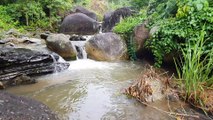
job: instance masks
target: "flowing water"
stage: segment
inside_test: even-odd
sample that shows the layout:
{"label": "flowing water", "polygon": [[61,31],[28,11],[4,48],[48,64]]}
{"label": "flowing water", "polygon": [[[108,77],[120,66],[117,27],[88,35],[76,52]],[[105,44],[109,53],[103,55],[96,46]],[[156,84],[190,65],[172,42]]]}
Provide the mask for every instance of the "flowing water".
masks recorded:
{"label": "flowing water", "polygon": [[[106,62],[99,62],[88,59],[84,59],[80,60],[74,61],[69,62],[70,66],[68,70],[58,73],[51,74],[35,78],[38,79],[38,83],[31,85],[13,87],[8,89],[9,92],[20,95],[28,96],[42,102],[51,108],[55,112],[59,115],[61,119],[70,120],[168,120],[172,119],[167,115],[156,110],[152,108],[143,106],[142,104],[133,99],[127,97],[126,95],[122,94],[123,89],[127,88],[140,74],[144,68],[144,64],[135,62],[116,62],[112,63]],[[168,110],[167,103],[165,100],[154,103],[154,104],[164,110]],[[174,107],[178,104],[174,103],[170,103],[170,107]]]}

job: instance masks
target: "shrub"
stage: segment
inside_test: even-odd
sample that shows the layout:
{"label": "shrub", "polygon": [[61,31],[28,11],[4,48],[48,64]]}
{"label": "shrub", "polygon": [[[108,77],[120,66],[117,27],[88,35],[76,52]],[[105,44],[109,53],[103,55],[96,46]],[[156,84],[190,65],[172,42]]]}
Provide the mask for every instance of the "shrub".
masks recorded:
{"label": "shrub", "polygon": [[[213,13],[213,8],[209,7],[207,1],[198,2],[198,4],[195,0],[194,2],[188,2],[181,5],[179,4],[178,13],[177,11],[176,17],[164,19],[163,20],[155,21],[152,23],[151,27],[155,26],[159,26],[159,30],[146,42],[146,47],[152,51],[155,57],[155,62],[156,60],[155,66],[160,67],[162,63],[163,57],[167,54],[173,51],[178,51],[181,45],[187,45],[189,41],[191,44],[195,43],[199,38],[200,34],[200,32],[202,29],[203,24],[206,24],[204,30],[205,31],[207,35],[204,39],[206,40],[204,47],[206,54],[210,49],[213,44],[212,40],[213,36],[213,21],[212,17]],[[191,41],[195,41],[193,42],[191,43]]]}
{"label": "shrub", "polygon": [[145,14],[140,14],[136,16],[132,16],[125,19],[120,22],[120,23],[115,26],[113,31],[119,34],[123,37],[127,44],[128,52],[129,56],[131,60],[135,60],[136,58],[136,53],[135,55],[136,50],[136,46],[133,40],[133,35],[132,37],[134,27],[139,24],[143,22],[146,17]]}
{"label": "shrub", "polygon": [[[60,16],[61,15],[67,10],[71,8],[72,2],[73,1],[67,0],[22,0],[12,0],[10,1],[3,1],[2,4],[4,4],[4,10],[0,12],[2,12],[6,13],[10,18],[4,18],[7,19],[9,21],[14,22],[18,21],[17,25],[18,24],[20,26],[25,26],[25,28],[30,28],[35,31],[34,27],[36,26],[41,27],[45,29],[48,29],[53,30],[58,27],[57,24],[61,19]],[[3,15],[5,14],[0,14]]]}
{"label": "shrub", "polygon": [[[0,22],[0,32],[4,30],[8,30],[11,28],[17,27],[16,26],[18,23],[18,21],[16,21],[9,15],[8,14],[6,11],[6,7],[1,5],[0,6],[0,19],[1,17]],[[13,21],[15,22],[12,22]]]}
{"label": "shrub", "polygon": [[[204,29],[201,31],[200,36],[196,42],[195,41],[191,41],[191,42],[195,42],[194,44],[190,44],[190,42],[187,43],[187,47],[182,48],[183,58],[180,62],[179,60],[179,64],[176,63],[176,68],[178,72],[178,76],[181,80],[181,84],[185,86],[182,89],[183,93],[185,93],[185,99],[188,100],[193,100],[193,103],[196,104],[203,105],[203,102],[200,97],[202,96],[202,92],[207,89],[209,89],[212,87],[213,83],[213,77],[212,73],[213,69],[213,48],[211,48],[209,52],[206,54],[204,49],[203,48],[205,45],[206,40],[203,38],[207,38],[204,36],[208,36],[207,35],[205,31],[204,32],[205,26]],[[202,106],[203,108],[208,107],[206,106]]]}

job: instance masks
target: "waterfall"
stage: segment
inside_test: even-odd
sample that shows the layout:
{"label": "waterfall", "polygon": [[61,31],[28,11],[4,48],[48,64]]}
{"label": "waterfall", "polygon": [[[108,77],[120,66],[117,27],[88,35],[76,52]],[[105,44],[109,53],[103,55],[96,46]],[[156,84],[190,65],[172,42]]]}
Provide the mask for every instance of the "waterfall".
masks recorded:
{"label": "waterfall", "polygon": [[77,52],[77,59],[87,59],[87,54],[85,50],[85,47],[83,46],[75,46],[75,48]]}
{"label": "waterfall", "polygon": [[53,72],[57,72],[57,65],[56,67],[57,61],[53,54],[50,54],[50,55],[53,60],[53,65],[54,69]]}
{"label": "waterfall", "polygon": [[99,22],[99,33],[102,33],[102,22]]}
{"label": "waterfall", "polygon": [[77,59],[87,59],[87,54],[85,50],[85,45],[86,41],[71,41],[72,44],[74,49],[75,49],[75,50],[77,54]]}

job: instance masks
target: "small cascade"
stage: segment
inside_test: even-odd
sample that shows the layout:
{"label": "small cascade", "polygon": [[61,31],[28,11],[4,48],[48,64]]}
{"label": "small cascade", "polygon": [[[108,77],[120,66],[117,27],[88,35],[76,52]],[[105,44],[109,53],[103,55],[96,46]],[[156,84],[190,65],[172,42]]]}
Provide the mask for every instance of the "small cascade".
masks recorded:
{"label": "small cascade", "polygon": [[102,33],[102,22],[99,22],[99,33]]}
{"label": "small cascade", "polygon": [[77,52],[77,59],[87,59],[87,54],[85,50],[85,47],[83,46],[75,46],[75,48]]}
{"label": "small cascade", "polygon": [[75,50],[77,54],[77,59],[87,59],[87,54],[85,49],[85,45],[86,41],[71,41],[72,44],[74,49],[75,49]]}
{"label": "small cascade", "polygon": [[53,60],[53,64],[54,70],[53,72],[57,72],[57,61],[53,54],[50,54],[50,56],[51,56]]}

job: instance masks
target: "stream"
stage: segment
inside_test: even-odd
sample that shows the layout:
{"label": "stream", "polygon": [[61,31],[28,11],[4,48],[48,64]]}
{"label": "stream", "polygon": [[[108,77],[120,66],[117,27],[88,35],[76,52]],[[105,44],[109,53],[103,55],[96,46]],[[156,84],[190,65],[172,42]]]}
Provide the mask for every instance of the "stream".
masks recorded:
{"label": "stream", "polygon": [[[27,96],[42,102],[51,108],[55,112],[57,113],[62,120],[131,120],[152,120],[168,120],[172,119],[166,114],[160,112],[152,108],[143,106],[142,104],[131,98],[129,98],[121,92],[126,88],[140,75],[144,68],[144,64],[141,62],[128,62],[130,61],[122,62],[100,62],[88,59],[80,59],[82,60],[70,61],[70,66],[68,70],[58,73],[51,74],[39,77],[37,77],[38,83],[30,85],[11,87],[7,91],[17,95]],[[168,110],[166,99],[162,101],[156,102],[155,101],[154,105],[164,110]],[[177,103],[171,103],[169,107],[178,107]]]}

